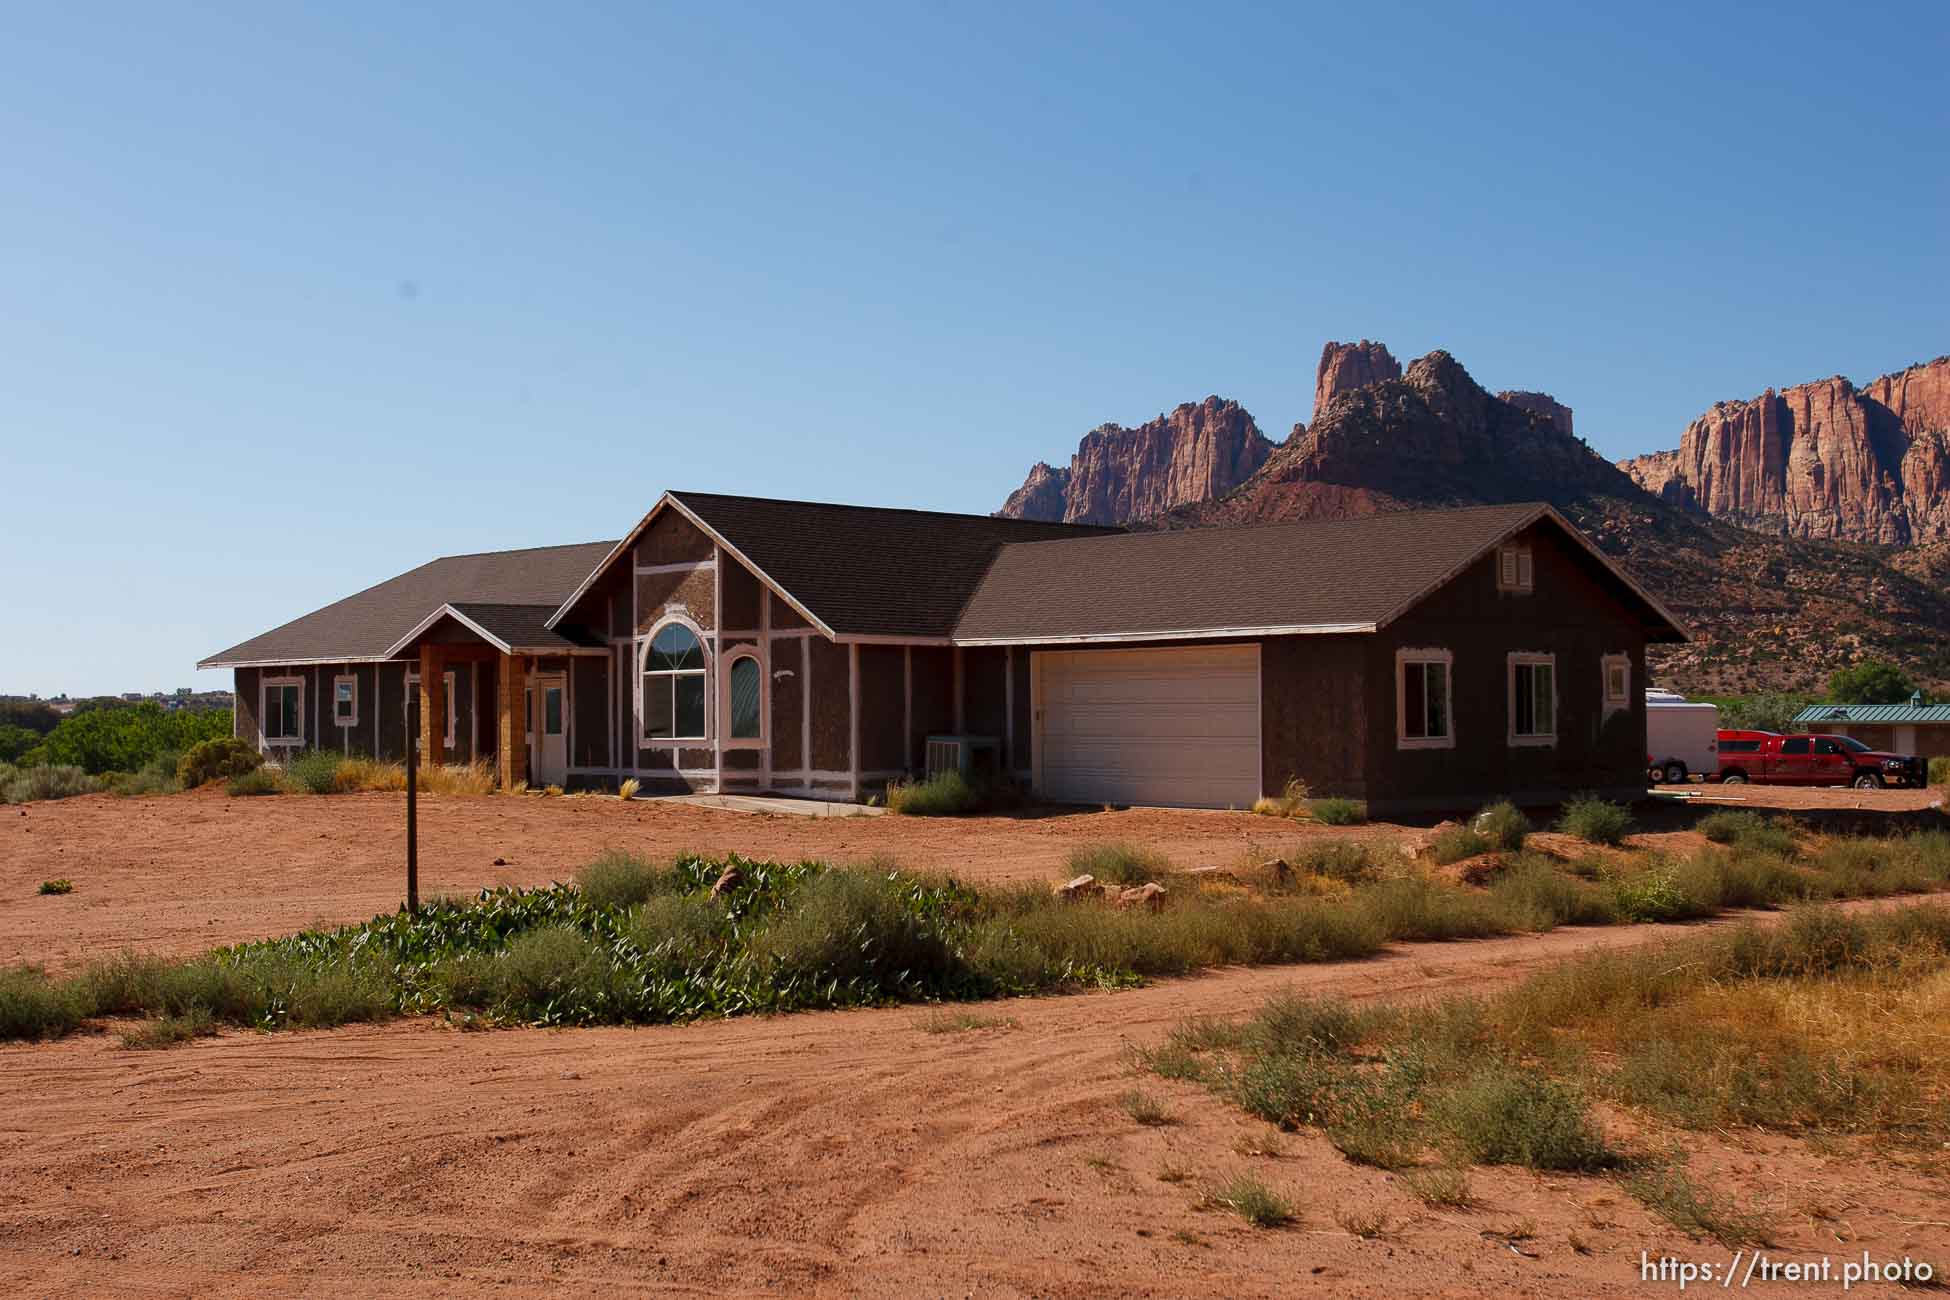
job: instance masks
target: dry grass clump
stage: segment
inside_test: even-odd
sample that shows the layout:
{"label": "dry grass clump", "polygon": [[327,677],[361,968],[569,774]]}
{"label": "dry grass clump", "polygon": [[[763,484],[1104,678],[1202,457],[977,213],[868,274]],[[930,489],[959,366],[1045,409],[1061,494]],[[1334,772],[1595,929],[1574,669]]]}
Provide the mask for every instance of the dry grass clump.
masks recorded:
{"label": "dry grass clump", "polygon": [[1080,845],[1068,855],[1066,867],[1072,875],[1089,874],[1099,881],[1126,886],[1134,886],[1163,879],[1173,873],[1174,867],[1162,853],[1127,842],[1117,841]]}
{"label": "dry grass clump", "polygon": [[1463,1169],[1472,1164],[1511,1164],[1542,1170],[1621,1173],[1628,1191],[1681,1227],[1732,1243],[1764,1239],[1764,1220],[1702,1194],[1660,1156],[1623,1150],[1608,1137],[1590,1109],[1597,1098],[1633,1111],[1651,1126],[1693,1131],[1755,1129],[1824,1141],[1864,1134],[1884,1146],[1936,1152],[1950,1136],[1950,1027],[1950,908],[1930,904],[1864,917],[1811,908],[1768,930],[1749,925],[1639,952],[1594,955],[1536,975],[1489,999],[1453,998],[1413,1007],[1383,1008],[1282,995],[1246,1022],[1187,1021],[1139,1061],[1162,1076],[1195,1081],[1281,1128],[1317,1128],[1354,1162],[1405,1170],[1410,1191],[1432,1205],[1467,1203]]}
{"label": "dry grass clump", "polygon": [[1289,778],[1279,796],[1260,797],[1253,805],[1251,811],[1256,814],[1268,816],[1292,818],[1306,816],[1309,811],[1309,788],[1305,782],[1295,778]]}

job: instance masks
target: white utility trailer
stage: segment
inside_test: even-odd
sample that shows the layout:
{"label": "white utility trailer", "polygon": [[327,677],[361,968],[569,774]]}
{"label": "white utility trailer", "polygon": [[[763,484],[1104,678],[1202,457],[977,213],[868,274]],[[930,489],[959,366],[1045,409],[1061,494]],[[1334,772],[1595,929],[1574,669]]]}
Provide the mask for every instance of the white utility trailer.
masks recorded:
{"label": "white utility trailer", "polygon": [[1718,708],[1711,704],[1690,702],[1678,692],[1654,688],[1646,690],[1648,777],[1654,783],[1678,784],[1695,775],[1710,781],[1718,772],[1717,736],[1719,728]]}

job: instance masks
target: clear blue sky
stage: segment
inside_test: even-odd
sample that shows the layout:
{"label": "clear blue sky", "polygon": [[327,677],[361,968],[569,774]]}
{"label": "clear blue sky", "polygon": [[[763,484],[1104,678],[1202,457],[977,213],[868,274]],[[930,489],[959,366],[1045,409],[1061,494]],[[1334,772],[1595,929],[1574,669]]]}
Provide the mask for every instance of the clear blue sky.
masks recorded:
{"label": "clear blue sky", "polygon": [[0,55],[0,387],[0,691],[83,692],[228,684],[195,659],[437,554],[615,537],[667,486],[978,511],[994,509],[1035,459],[1064,460],[1083,431],[1217,392],[1241,400],[1276,440],[1310,415],[1314,363],[1325,339],[1382,338],[1403,360],[1445,346],[1489,387],[1540,387],[1575,407],[1579,431],[1610,457],[1666,446],[1711,402],[1841,371],[1858,380],[1950,350],[1945,303],[1950,22],[1941,6],[1387,6],[709,5],[14,5]]}

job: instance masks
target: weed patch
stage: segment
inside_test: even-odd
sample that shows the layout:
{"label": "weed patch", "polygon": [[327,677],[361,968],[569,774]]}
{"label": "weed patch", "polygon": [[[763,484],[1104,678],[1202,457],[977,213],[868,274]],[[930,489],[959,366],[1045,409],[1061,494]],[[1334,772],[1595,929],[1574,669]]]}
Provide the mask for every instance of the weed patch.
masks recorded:
{"label": "weed patch", "polygon": [[1592,844],[1611,846],[1621,845],[1632,827],[1629,811],[1621,805],[1591,796],[1580,796],[1569,801],[1564,805],[1558,825],[1560,831]]}

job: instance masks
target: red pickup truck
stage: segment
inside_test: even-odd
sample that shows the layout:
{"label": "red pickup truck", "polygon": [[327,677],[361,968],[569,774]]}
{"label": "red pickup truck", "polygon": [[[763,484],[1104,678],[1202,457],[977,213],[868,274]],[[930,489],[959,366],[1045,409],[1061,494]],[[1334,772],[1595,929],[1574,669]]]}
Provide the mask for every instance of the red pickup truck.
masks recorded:
{"label": "red pickup truck", "polygon": [[1878,751],[1848,736],[1721,731],[1718,738],[1718,780],[1730,784],[1750,782],[1766,784],[1847,785],[1860,789],[1927,784],[1927,769],[1921,758]]}

